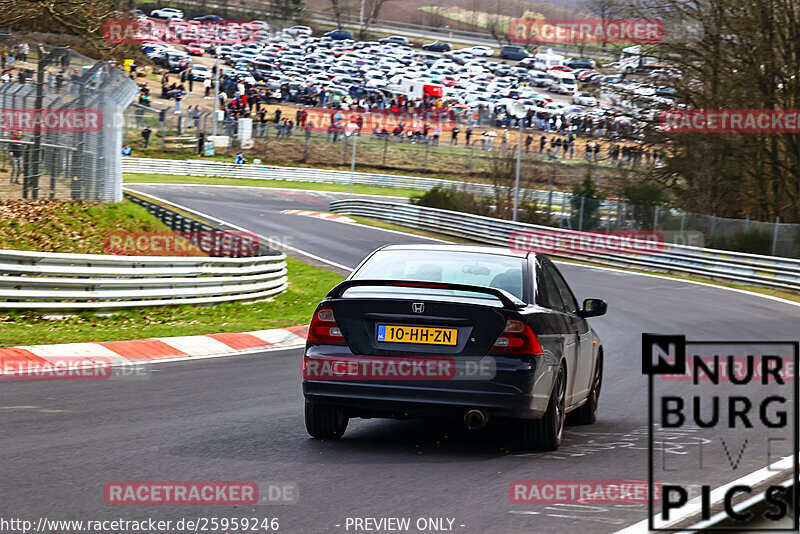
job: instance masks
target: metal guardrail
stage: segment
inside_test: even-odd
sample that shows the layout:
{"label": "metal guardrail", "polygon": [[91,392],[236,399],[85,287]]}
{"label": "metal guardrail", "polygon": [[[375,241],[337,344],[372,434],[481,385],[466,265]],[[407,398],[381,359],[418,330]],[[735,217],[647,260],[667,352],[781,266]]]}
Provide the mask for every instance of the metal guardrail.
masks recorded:
{"label": "metal guardrail", "polygon": [[[124,198],[143,207],[172,230],[181,233],[189,233],[217,231],[218,229],[189,216],[184,215],[169,208],[153,203],[142,197],[128,192],[123,192]],[[205,250],[210,256],[241,257],[248,257],[256,255],[264,256],[278,254],[267,247],[257,246],[255,247],[238,235],[232,234],[225,244],[225,247],[212,248]],[[253,238],[258,239],[254,233]]]}
{"label": "metal guardrail", "polygon": [[[261,300],[282,293],[288,286],[286,256],[262,247],[258,247],[258,255],[245,256],[246,246],[233,240],[224,257],[139,256],[51,253],[28,251],[0,250],[0,310],[45,310],[49,311],[112,310],[128,308]],[[126,197],[145,207],[176,232],[200,232],[218,230],[203,223],[126,193]]]}
{"label": "metal guardrail", "polygon": [[[194,176],[220,176],[228,178],[238,178],[344,184],[350,184],[351,180],[356,184],[393,188],[419,190],[423,191],[432,189],[437,186],[456,188],[479,196],[490,197],[496,196],[496,187],[489,184],[477,183],[421,177],[342,171],[323,169],[245,164],[238,164],[200,160],[176,160],[141,158],[123,158],[123,172],[137,174],[164,174]],[[533,202],[547,203],[548,191],[540,190],[521,189],[521,196]],[[571,194],[552,191],[552,204],[560,204],[568,200]]]}
{"label": "metal guardrail", "polygon": [[[757,286],[798,291],[800,287],[800,260],[768,256],[763,256],[663,243],[658,252],[610,253],[596,253],[576,247],[563,249],[551,255],[579,260],[590,263],[642,270],[704,276],[702,277]],[[516,222],[458,212],[405,204],[368,200],[349,199],[332,201],[329,209],[335,213],[367,217],[412,228],[426,230],[488,244],[510,247],[513,232],[537,232],[552,236],[574,236],[587,234],[558,228]]]}

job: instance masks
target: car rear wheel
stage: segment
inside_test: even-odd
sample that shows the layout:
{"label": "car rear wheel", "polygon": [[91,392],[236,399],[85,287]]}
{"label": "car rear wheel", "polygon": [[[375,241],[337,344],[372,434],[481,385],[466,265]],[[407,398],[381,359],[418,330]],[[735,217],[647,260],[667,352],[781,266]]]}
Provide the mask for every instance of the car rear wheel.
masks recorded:
{"label": "car rear wheel", "polygon": [[319,439],[340,439],[343,435],[347,427],[349,419],[341,410],[332,405],[316,403],[311,403],[305,400],[305,421],[307,432],[313,437]]}
{"label": "car rear wheel", "polygon": [[554,451],[560,446],[565,422],[566,375],[564,367],[560,367],[558,372],[553,390],[544,416],[538,420],[523,420],[523,446],[527,449],[546,451]]}
{"label": "car rear wheel", "polygon": [[588,398],[585,404],[584,404],[573,412],[570,413],[570,422],[579,425],[586,425],[595,423],[597,419],[599,396],[602,384],[602,356],[598,360]]}

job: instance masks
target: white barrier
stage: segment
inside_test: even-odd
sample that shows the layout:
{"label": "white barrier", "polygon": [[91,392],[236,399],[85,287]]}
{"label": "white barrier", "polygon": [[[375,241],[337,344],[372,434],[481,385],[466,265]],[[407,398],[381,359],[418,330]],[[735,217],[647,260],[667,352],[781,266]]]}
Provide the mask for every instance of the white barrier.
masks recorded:
{"label": "white barrier", "polygon": [[138,307],[196,304],[264,299],[278,294],[285,290],[288,284],[285,255],[260,256],[239,258],[217,257],[157,257],[74,254],[0,250],[0,309],[75,310],[108,310]]}

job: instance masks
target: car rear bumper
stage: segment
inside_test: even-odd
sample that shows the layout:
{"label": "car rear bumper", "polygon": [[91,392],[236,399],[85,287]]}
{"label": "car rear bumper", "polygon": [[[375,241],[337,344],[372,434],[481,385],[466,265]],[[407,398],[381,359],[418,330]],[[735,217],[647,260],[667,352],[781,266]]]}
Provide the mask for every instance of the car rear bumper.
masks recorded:
{"label": "car rear bumper", "polygon": [[[491,417],[537,419],[542,417],[547,407],[558,365],[545,356],[537,356],[531,361],[524,361],[516,358],[494,357],[490,366],[495,369],[492,375],[463,379],[441,380],[410,379],[406,380],[352,380],[345,377],[333,379],[310,379],[306,376],[302,382],[303,392],[307,401],[314,403],[327,403],[343,408],[352,417],[427,418],[461,418],[467,409],[482,409]],[[335,355],[336,362],[354,362],[363,361],[364,357],[353,355],[345,348],[346,354]],[[313,348],[305,356],[307,362],[318,358]],[[329,359],[332,355],[328,353],[320,357]]]}

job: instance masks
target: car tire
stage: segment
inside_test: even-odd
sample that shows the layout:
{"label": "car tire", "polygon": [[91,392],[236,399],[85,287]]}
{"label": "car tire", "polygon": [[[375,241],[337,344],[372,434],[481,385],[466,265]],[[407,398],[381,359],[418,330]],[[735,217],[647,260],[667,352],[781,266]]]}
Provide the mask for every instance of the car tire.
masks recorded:
{"label": "car tire", "polygon": [[333,440],[340,439],[344,434],[350,419],[339,409],[332,405],[321,403],[311,403],[305,400],[305,423],[307,431],[311,436],[317,439],[324,439]]}
{"label": "car tire", "polygon": [[547,409],[543,417],[537,420],[524,420],[522,426],[523,448],[543,451],[556,451],[561,444],[563,431],[565,425],[566,395],[566,371],[562,365],[558,371]]}
{"label": "car tire", "polygon": [[599,402],[599,397],[602,384],[602,367],[603,363],[602,354],[598,358],[598,362],[595,371],[591,387],[587,401],[580,407],[571,413],[569,417],[569,423],[579,425],[588,425],[596,422]]}

